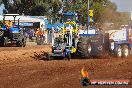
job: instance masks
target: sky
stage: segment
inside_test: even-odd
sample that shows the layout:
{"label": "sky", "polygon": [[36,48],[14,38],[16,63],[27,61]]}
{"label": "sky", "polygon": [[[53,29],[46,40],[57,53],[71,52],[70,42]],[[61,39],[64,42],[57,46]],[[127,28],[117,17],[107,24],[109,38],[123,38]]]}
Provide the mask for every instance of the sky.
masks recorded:
{"label": "sky", "polygon": [[[116,3],[117,7],[117,11],[124,12],[128,12],[132,11],[132,0],[109,0],[111,1],[115,3]],[[0,8],[0,14],[2,14],[2,11],[4,7],[4,5],[1,5]]]}
{"label": "sky", "polygon": [[0,7],[0,14],[2,14],[4,7],[3,3]]}
{"label": "sky", "polygon": [[132,0],[111,0],[111,1],[116,3],[117,7],[117,11],[125,12],[129,12],[132,11]]}

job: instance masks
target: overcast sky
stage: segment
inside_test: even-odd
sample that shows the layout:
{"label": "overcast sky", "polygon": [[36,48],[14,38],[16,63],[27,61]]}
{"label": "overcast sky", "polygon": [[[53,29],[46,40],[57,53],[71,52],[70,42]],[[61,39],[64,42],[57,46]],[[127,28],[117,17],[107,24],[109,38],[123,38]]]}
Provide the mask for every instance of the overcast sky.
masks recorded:
{"label": "overcast sky", "polygon": [[[111,1],[116,3],[117,7],[117,11],[119,11],[123,12],[130,11],[128,12],[132,11],[132,0],[111,0]],[[1,14],[4,7],[4,5],[1,5],[0,8],[0,14]]]}
{"label": "overcast sky", "polygon": [[127,11],[131,12],[129,11],[132,11],[132,0],[111,0],[111,1],[116,3],[117,7],[117,11],[125,12],[124,11],[126,12]]}
{"label": "overcast sky", "polygon": [[3,11],[4,7],[3,3],[0,7],[0,15]]}

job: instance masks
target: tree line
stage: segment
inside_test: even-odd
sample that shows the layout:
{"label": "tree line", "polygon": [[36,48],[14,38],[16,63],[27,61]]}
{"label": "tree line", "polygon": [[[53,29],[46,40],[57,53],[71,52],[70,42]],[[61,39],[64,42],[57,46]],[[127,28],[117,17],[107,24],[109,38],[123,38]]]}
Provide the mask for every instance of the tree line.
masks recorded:
{"label": "tree line", "polygon": [[[3,11],[3,13],[17,13],[21,15],[39,16],[43,16],[46,15],[51,17],[49,18],[54,18],[54,20],[57,15],[58,17],[58,15],[62,9],[62,5],[64,7],[63,11],[71,11],[80,13],[82,15],[82,19],[80,20],[84,23],[87,23],[88,19],[87,20],[88,14],[88,6],[87,2],[88,0],[5,0],[0,0],[0,4],[4,4],[5,8]],[[116,12],[117,7],[116,4],[111,2],[110,0],[90,0],[88,1],[90,1],[90,9],[94,10],[94,15],[93,19],[95,23],[101,23],[99,24],[106,22],[118,22],[119,20],[119,14],[120,13]]]}

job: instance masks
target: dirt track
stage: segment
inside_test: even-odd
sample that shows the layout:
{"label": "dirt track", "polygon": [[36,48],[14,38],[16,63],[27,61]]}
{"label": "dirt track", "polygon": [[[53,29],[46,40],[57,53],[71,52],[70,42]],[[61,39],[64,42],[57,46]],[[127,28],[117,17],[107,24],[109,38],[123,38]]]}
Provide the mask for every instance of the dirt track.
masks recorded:
{"label": "dirt track", "polygon": [[[89,71],[91,80],[92,79],[130,79],[131,82],[132,80],[132,56],[127,59],[118,59],[114,58],[104,59],[82,59],[84,60],[77,59],[73,59],[69,61],[63,60],[55,60],[49,61],[39,60],[35,60],[36,53],[37,54],[42,54],[42,51],[49,52],[50,50],[49,46],[35,46],[31,45],[24,48],[12,47],[0,48],[0,88],[83,88],[80,84],[81,72],[80,72],[82,67],[84,67]],[[132,86],[128,85],[130,86],[96,86],[85,87],[88,88],[132,88]],[[42,58],[42,55],[37,55],[39,59]]]}

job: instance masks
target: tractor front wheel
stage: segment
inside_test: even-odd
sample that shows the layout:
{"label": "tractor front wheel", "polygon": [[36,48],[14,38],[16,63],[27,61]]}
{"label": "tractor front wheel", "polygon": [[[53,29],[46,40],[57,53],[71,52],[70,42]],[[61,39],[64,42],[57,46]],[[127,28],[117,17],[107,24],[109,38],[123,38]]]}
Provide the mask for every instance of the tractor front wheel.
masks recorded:
{"label": "tractor front wheel", "polygon": [[22,46],[22,42],[21,41],[17,41],[16,44],[17,47],[21,47]]}
{"label": "tractor front wheel", "polygon": [[71,58],[71,54],[69,52],[67,55],[67,59],[70,60]]}
{"label": "tractor front wheel", "polygon": [[51,57],[49,53],[46,53],[45,56],[47,61],[51,60]]}

